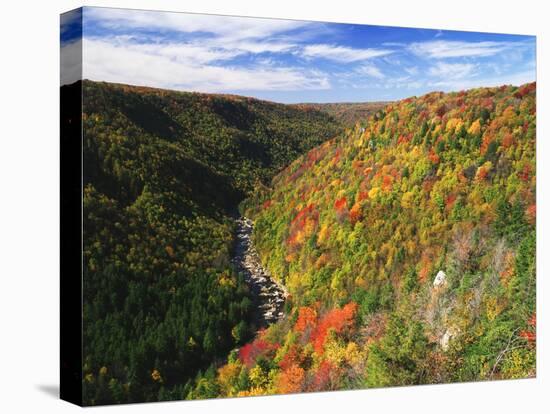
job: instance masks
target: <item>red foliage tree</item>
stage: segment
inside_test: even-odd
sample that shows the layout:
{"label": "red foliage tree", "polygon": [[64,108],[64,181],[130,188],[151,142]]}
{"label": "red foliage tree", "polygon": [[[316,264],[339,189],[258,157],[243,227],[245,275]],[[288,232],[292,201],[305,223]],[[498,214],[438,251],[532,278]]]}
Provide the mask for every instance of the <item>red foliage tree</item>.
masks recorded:
{"label": "red foliage tree", "polygon": [[303,366],[305,361],[305,357],[302,351],[303,351],[301,345],[293,344],[288,350],[283,357],[279,363],[279,367],[283,370],[289,370],[293,366]]}
{"label": "red foliage tree", "polygon": [[260,333],[257,338],[252,342],[247,344],[240,348],[239,353],[239,360],[248,367],[254,366],[255,362],[258,357],[266,355],[271,352],[276,350],[280,346],[277,344],[273,344],[263,339]]}
{"label": "red foliage tree", "polygon": [[305,223],[307,216],[313,212],[315,207],[313,204],[309,204],[309,205],[298,212],[298,213],[291,222],[291,226],[303,227]]}
{"label": "red foliage tree", "polygon": [[438,164],[440,161],[440,157],[435,153],[433,149],[431,149],[428,155],[429,160],[434,164]]}
{"label": "red foliage tree", "polygon": [[412,138],[412,133],[408,133],[410,134],[400,135],[398,138],[397,144],[402,144],[410,142]]}
{"label": "red foliage tree", "polygon": [[302,333],[308,328],[312,328],[315,326],[317,319],[317,313],[314,308],[308,307],[300,307],[298,317],[294,327],[295,331]]}
{"label": "red foliage tree", "polygon": [[347,200],[345,196],[341,198],[336,200],[334,204],[334,206],[337,211],[340,210],[341,210],[347,207]]}
{"label": "red foliage tree", "polygon": [[347,203],[347,199],[345,196],[341,198],[336,200],[334,204],[334,207],[336,211],[336,215],[339,221],[342,222],[347,216],[349,212],[348,213]]}
{"label": "red foliage tree", "polygon": [[502,140],[502,145],[504,148],[508,148],[512,146],[514,142],[514,138],[512,134],[510,133],[506,133],[508,134],[505,134]]}
{"label": "red foliage tree", "polygon": [[316,209],[314,204],[310,204],[299,212],[291,222],[289,230],[289,236],[287,240],[287,245],[290,247],[295,247],[296,245],[300,245],[303,241],[303,231],[307,224],[309,223],[310,230],[317,225],[319,217],[319,213]]}
{"label": "red foliage tree", "polygon": [[382,189],[385,191],[390,191],[394,180],[394,177],[391,175],[384,175],[382,182]]}
{"label": "red foliage tree", "polygon": [[536,83],[534,82],[523,86],[516,91],[514,95],[516,98],[520,99],[524,97],[526,95],[532,92],[536,89]]}
{"label": "red foliage tree", "polygon": [[445,200],[445,206],[447,210],[453,209],[452,208],[457,198],[456,194],[452,193],[447,196]]}
{"label": "red foliage tree", "polygon": [[528,343],[533,344],[536,342],[536,314],[533,314],[531,318],[527,321],[527,329],[521,331],[519,335],[528,341]]}
{"label": "red foliage tree", "polygon": [[529,181],[531,174],[531,168],[529,164],[525,164],[522,170],[519,175],[519,177],[522,181],[526,182]]}
{"label": "red foliage tree", "polygon": [[313,332],[311,338],[315,350],[319,355],[323,354],[325,341],[329,330],[333,330],[337,333],[340,333],[354,325],[357,308],[357,304],[355,302],[351,302],[340,309],[334,309],[325,314],[319,322]]}
{"label": "red foliage tree", "polygon": [[368,199],[368,191],[361,191],[360,193],[359,191],[358,200],[359,202],[364,200]]}
{"label": "red foliage tree", "polygon": [[487,109],[489,110],[493,110],[494,104],[494,99],[491,97],[487,97],[482,100],[481,105],[482,107]]}
{"label": "red foliage tree", "polygon": [[312,391],[323,391],[335,389],[338,381],[339,373],[337,368],[329,361],[323,360],[320,364],[318,368],[313,377],[312,382],[310,386]]}
{"label": "red foliage tree", "polygon": [[476,175],[476,179],[479,181],[483,181],[487,178],[488,174],[488,169],[483,166],[481,167],[479,167]]}

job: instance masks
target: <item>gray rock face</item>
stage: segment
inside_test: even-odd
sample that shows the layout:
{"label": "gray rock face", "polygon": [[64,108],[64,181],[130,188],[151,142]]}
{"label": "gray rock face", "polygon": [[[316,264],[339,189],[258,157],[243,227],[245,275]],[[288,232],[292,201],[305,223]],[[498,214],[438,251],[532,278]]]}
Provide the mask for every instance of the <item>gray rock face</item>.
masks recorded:
{"label": "gray rock face", "polygon": [[437,274],[434,280],[433,285],[434,288],[442,286],[446,284],[447,280],[447,276],[444,272],[440,270]]}
{"label": "gray rock face", "polygon": [[451,339],[457,335],[457,330],[453,328],[448,328],[440,339],[439,343],[443,351],[447,351],[448,350]]}
{"label": "gray rock face", "polygon": [[287,293],[284,287],[273,280],[267,270],[263,268],[257,252],[252,243],[251,238],[253,227],[253,222],[249,219],[245,217],[241,217],[236,220],[237,226],[237,231],[233,257],[232,262],[237,272],[243,274],[245,281],[248,285],[253,297],[254,306],[255,310],[254,315],[254,323],[258,329],[269,325],[284,317],[283,309]]}

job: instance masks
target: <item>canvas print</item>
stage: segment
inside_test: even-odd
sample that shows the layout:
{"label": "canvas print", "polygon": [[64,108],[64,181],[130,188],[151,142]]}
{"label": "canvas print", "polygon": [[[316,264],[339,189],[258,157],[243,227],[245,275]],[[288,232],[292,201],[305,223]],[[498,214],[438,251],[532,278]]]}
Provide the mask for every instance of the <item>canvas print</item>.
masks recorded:
{"label": "canvas print", "polygon": [[[281,394],[524,378],[536,376],[536,82],[535,36],[86,7],[61,15],[62,150],[80,144],[79,154],[65,158],[75,169],[62,171],[62,180],[77,179],[75,193],[61,192],[67,201],[74,193],[83,233],[61,240],[75,254],[62,254],[62,261],[74,260],[75,268],[62,267],[62,300],[76,300],[75,308],[62,307],[62,318],[72,318],[83,330],[62,328],[62,342],[81,341],[81,348],[62,351],[62,370],[73,367],[61,390],[74,387],[79,404],[92,405]],[[61,218],[73,217],[67,206]]]}

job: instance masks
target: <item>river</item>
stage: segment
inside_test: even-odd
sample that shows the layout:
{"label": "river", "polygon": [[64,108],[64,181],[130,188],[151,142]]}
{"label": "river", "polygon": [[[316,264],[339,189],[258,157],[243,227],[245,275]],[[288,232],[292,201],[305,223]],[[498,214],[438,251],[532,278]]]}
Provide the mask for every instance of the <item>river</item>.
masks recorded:
{"label": "river", "polygon": [[267,270],[262,265],[258,254],[252,242],[253,221],[245,217],[240,217],[236,219],[237,227],[236,239],[232,261],[237,271],[243,274],[245,280],[251,292],[254,306],[253,318],[253,322],[257,329],[264,328],[282,318],[284,315],[283,309],[287,293],[283,286],[275,282]]}

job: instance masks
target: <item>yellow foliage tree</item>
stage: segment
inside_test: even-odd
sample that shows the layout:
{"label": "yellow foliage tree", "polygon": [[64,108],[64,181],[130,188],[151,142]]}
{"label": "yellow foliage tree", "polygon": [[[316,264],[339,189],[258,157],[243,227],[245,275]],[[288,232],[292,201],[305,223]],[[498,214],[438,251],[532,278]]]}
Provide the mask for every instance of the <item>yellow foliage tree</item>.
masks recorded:
{"label": "yellow foliage tree", "polygon": [[411,208],[414,196],[414,193],[410,191],[403,193],[403,195],[401,201],[401,206],[404,208]]}
{"label": "yellow foliage tree", "polygon": [[472,135],[476,135],[480,133],[481,129],[481,126],[479,118],[478,120],[477,120],[473,122],[468,130],[468,133]]}

